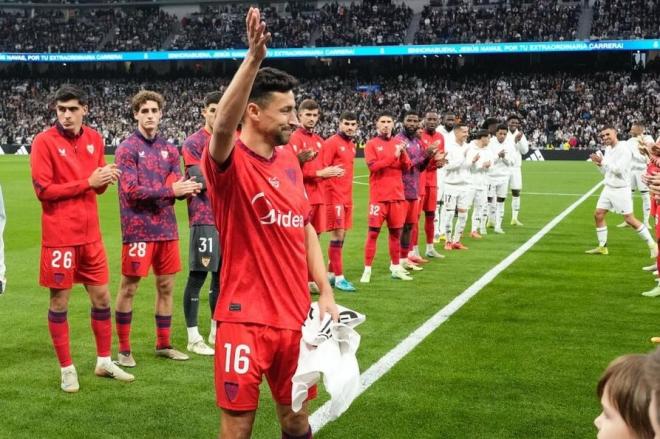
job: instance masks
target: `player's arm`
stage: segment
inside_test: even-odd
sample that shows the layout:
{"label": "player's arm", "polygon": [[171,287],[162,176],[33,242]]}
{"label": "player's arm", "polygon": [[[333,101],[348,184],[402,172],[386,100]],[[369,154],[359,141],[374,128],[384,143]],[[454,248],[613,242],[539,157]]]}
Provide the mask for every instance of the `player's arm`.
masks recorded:
{"label": "player's arm", "polygon": [[619,177],[623,175],[624,170],[630,169],[632,160],[632,154],[629,148],[624,148],[626,149],[619,150],[617,154],[613,157],[608,157],[607,160],[603,158],[602,165],[602,169],[606,172],[610,172]]}
{"label": "player's arm", "polygon": [[413,164],[413,163],[405,147],[402,147],[401,152],[398,158],[398,167],[403,170],[406,171],[412,168]]}
{"label": "player's arm", "polygon": [[463,164],[463,156],[460,150],[454,148],[447,156],[446,161],[446,165],[445,163],[444,169],[448,171],[459,169]]}
{"label": "player's arm", "polygon": [[318,285],[320,292],[318,301],[320,310],[320,317],[322,320],[327,311],[332,315],[332,319],[336,322],[338,321],[338,310],[334,298],[334,294],[332,288],[329,283],[321,249],[316,232],[313,226],[309,223],[305,225],[305,243],[309,272],[314,282]]}
{"label": "player's arm", "polygon": [[520,139],[520,140],[516,141],[515,146],[518,152],[522,155],[524,155],[528,153],[529,149],[529,144],[525,135],[523,133]]}
{"label": "player's arm", "polygon": [[365,160],[367,164],[368,168],[370,172],[376,172],[391,166],[399,159],[393,155],[387,157],[379,158],[375,149],[375,145],[371,142],[367,142],[365,149]]}
{"label": "player's arm", "polygon": [[167,181],[166,185],[171,187],[174,193],[176,199],[182,200],[190,196],[195,196],[201,192],[201,184],[196,181],[196,177],[192,176],[188,179],[184,177],[181,171],[179,154],[177,148],[171,145],[169,154],[170,160],[170,172],[166,180]]}
{"label": "player's arm", "polygon": [[266,33],[265,22],[261,21],[259,9],[250,7],[246,19],[247,35],[249,48],[244,59],[218,104],[212,134],[209,145],[209,152],[214,161],[220,165],[224,164],[229,158],[233,150],[235,133],[247,106],[248,98],[258,71],[266,54],[266,44],[270,39],[270,33]]}
{"label": "player's arm", "polygon": [[30,157],[31,173],[34,188],[37,196],[40,201],[57,201],[76,197],[81,195],[93,188],[92,183],[96,184],[98,179],[86,178],[82,179],[60,184],[53,182],[54,178],[54,174],[53,165],[50,154],[45,143],[37,136],[32,145]]}
{"label": "player's arm", "polygon": [[121,173],[116,164],[113,163],[109,164],[106,163],[104,154],[105,150],[105,145],[103,140],[100,137],[96,146],[99,157],[98,163],[98,167],[104,169],[111,174],[111,181],[97,188],[94,188],[94,190],[98,195],[102,194],[106,191],[108,186],[115,183],[119,180]]}

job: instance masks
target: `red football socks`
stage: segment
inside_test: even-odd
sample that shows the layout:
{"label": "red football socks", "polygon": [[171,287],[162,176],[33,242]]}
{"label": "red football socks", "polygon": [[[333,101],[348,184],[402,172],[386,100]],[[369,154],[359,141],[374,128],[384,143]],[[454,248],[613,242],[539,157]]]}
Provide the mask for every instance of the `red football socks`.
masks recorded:
{"label": "red football socks", "polygon": [[96,343],[97,352],[97,356],[102,357],[111,357],[111,341],[112,335],[111,315],[110,308],[106,308],[102,309],[98,308],[92,308],[91,313],[91,324]]}
{"label": "red football socks", "polygon": [[328,249],[331,271],[337,275],[342,275],[343,273],[342,253],[343,241],[336,240],[338,241],[330,241],[329,249]]}
{"label": "red football socks", "polygon": [[69,334],[69,330],[67,318],[67,311],[57,312],[49,310],[48,315],[48,326],[52,341],[59,363],[62,368],[72,365],[72,361],[70,353]]}
{"label": "red football socks", "polygon": [[365,260],[364,265],[369,267],[371,266],[375,256],[376,250],[377,241],[380,230],[377,229],[373,230],[370,228],[368,232],[367,239],[365,246]]}
{"label": "red football socks", "polygon": [[170,335],[171,321],[171,315],[167,316],[155,315],[157,330],[157,349],[163,349],[171,347]]}
{"label": "red football socks", "polygon": [[433,244],[434,234],[434,226],[435,212],[425,212],[425,223],[424,225],[426,237],[426,244]]}
{"label": "red football socks", "polygon": [[119,342],[119,352],[126,353],[131,353],[130,336],[132,316],[132,311],[125,312],[115,311],[115,316],[116,330]]}
{"label": "red football socks", "polygon": [[402,229],[400,228],[395,229],[389,228],[389,253],[392,265],[398,265],[400,262],[400,257],[399,257],[401,246],[400,240],[401,236]]}

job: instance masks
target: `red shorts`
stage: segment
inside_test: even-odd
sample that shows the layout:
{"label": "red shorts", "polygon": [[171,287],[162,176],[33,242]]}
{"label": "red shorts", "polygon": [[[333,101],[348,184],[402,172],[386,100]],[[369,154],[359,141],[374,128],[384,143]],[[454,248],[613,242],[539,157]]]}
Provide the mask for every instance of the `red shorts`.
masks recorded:
{"label": "red shorts", "polygon": [[415,224],[419,219],[419,212],[420,200],[406,200],[406,211],[405,224]]}
{"label": "red shorts", "polygon": [[109,272],[106,254],[102,241],[97,241],[93,243],[83,245],[66,247],[42,247],[40,267],[40,285],[52,289],[70,289],[74,283],[96,286],[109,284]]}
{"label": "red shorts", "polygon": [[379,228],[381,227],[386,220],[388,227],[394,229],[403,227],[406,218],[407,210],[407,202],[402,200],[403,201],[382,202],[369,204],[368,227]]}
{"label": "red shorts", "polygon": [[[218,322],[216,334],[215,377],[216,401],[218,406],[225,409],[239,411],[251,411],[258,407],[260,382],[265,374],[274,399],[278,404],[290,406],[292,402],[292,379],[297,368],[300,345],[301,332],[285,329],[280,329],[258,324]],[[308,392],[308,399],[315,399],[317,392],[315,385]]]}
{"label": "red shorts", "polygon": [[326,204],[327,214],[327,231],[339,229],[348,230],[352,228],[352,213],[353,207],[352,205],[336,204]]}
{"label": "red shorts", "polygon": [[326,223],[327,217],[325,205],[321,204],[311,205],[310,223],[314,228],[318,235],[319,234],[327,231],[326,227]]}
{"label": "red shorts", "polygon": [[425,194],[422,198],[421,207],[424,212],[435,212],[437,205],[437,186],[427,186]]}
{"label": "red shorts", "polygon": [[149,268],[153,265],[153,271],[155,275],[164,275],[173,274],[181,271],[181,267],[178,240],[169,240],[171,241],[140,242],[124,243],[122,247],[122,274],[126,276],[131,276],[144,277],[148,276]]}

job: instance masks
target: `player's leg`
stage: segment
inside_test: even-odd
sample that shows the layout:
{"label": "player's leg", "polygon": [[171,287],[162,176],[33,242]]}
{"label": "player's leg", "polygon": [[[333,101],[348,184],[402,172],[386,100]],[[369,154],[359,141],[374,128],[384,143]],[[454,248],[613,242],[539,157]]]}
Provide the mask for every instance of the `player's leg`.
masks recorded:
{"label": "player's leg", "polygon": [[357,290],[352,283],[345,278],[343,271],[343,259],[342,255],[344,242],[346,233],[346,230],[342,228],[338,228],[330,231],[331,235],[331,239],[329,249],[329,257],[334,271],[335,277],[334,287],[342,291],[349,292],[354,292]]}
{"label": "player's leg", "polygon": [[647,228],[650,228],[651,206],[651,200],[648,186],[643,181],[642,177],[645,173],[645,171],[633,171],[634,185],[639,192],[642,199],[643,217],[643,222]]}
{"label": "player's leg", "polygon": [[135,367],[136,364],[132,354],[130,338],[132,319],[133,300],[137,293],[139,284],[141,277],[137,276],[129,276],[122,274],[115,307],[115,323],[119,346],[118,361],[119,365],[126,367]]}
{"label": "player's leg", "polygon": [[471,204],[474,197],[472,191],[461,191],[457,197],[457,206],[458,216],[452,240],[454,250],[466,250],[469,249],[460,242],[467,222],[468,210],[468,206]]}
{"label": "player's leg", "polygon": [[427,186],[422,209],[424,213],[424,228],[426,240],[425,243],[426,244],[424,253],[426,257],[435,258],[444,258],[444,256],[436,251],[434,245],[434,229],[436,225],[437,190],[437,186]]}
{"label": "player's leg", "polygon": [[[445,208],[445,186],[443,181],[442,185],[439,180],[438,185],[437,195],[438,209],[438,239],[435,239],[436,243],[447,238],[445,233],[446,229],[446,218],[444,214]],[[438,177],[440,181],[440,174]]]}
{"label": "player's leg", "polygon": [[408,280],[412,280],[405,268],[402,267],[400,258],[401,250],[401,234],[405,223],[408,210],[408,203],[405,201],[396,201],[390,202],[386,214],[386,219],[389,233],[388,240],[388,246],[391,264],[390,266],[391,276],[393,279]]}
{"label": "player's leg", "polygon": [[110,296],[108,285],[85,285],[92,306],[91,313],[91,324],[95,338],[97,354],[97,360],[94,373],[98,376],[112,378],[120,381],[131,382],[135,379],[133,375],[125,372],[111,361],[112,328],[110,302]]}
{"label": "player's leg", "polygon": [[156,355],[175,360],[189,360],[188,356],[173,347],[171,341],[171,324],[173,309],[173,296],[175,280],[175,276],[181,269],[178,241],[173,240],[154,243],[154,247],[152,263],[155,276],[156,290],[157,289],[155,310],[156,332],[157,339],[156,346]]}
{"label": "player's leg", "polygon": [[482,193],[483,191],[479,189],[474,189],[474,199],[472,204],[471,227],[471,231],[470,236],[475,239],[483,238],[479,232],[481,227],[482,208],[483,210],[482,201]]}
{"label": "player's leg", "polygon": [[658,255],[658,248],[655,240],[652,236],[648,228],[642,222],[637,219],[630,210],[630,213],[624,214],[624,218],[625,222],[635,230],[640,238],[647,243],[651,253],[651,258],[656,258]]}
{"label": "player's leg", "polygon": [[600,254],[607,255],[608,251],[607,247],[608,233],[607,225],[605,219],[607,212],[614,207],[609,198],[607,188],[605,188],[601,194],[597,203],[597,207],[594,213],[594,218],[596,229],[596,233],[598,242],[598,246],[596,248],[586,251],[587,254]]}
{"label": "player's leg", "polygon": [[518,219],[521,203],[521,199],[520,199],[522,188],[522,177],[521,168],[517,167],[511,169],[510,185],[511,189],[512,201],[512,210],[511,225],[516,225],[520,226],[524,225]]}
{"label": "player's leg", "polygon": [[222,409],[220,419],[220,431],[218,437],[220,439],[247,439],[251,438],[256,411],[235,411],[224,409]]}
{"label": "player's leg", "polygon": [[423,267],[420,267],[414,262],[408,259],[408,255],[411,247],[412,232],[415,223],[418,219],[418,200],[405,200],[404,205],[405,212],[404,223],[401,232],[399,262],[401,266],[405,269],[416,271],[421,271]]}
{"label": "player's leg", "polygon": [[73,363],[70,351],[69,328],[67,315],[68,309],[68,305],[71,289],[56,289],[50,288],[50,299],[48,317],[48,327],[54,349],[60,365],[61,371],[61,390],[71,393],[79,391],[79,386],[77,372]]}
{"label": "player's leg", "polygon": [[211,226],[193,225],[190,229],[189,254],[189,271],[183,296],[183,306],[188,338],[187,347],[188,351],[201,355],[213,355],[214,351],[205,343],[199,331],[198,325],[199,303],[200,292],[206,280],[207,272],[215,267],[212,263],[217,264],[217,260],[212,262],[214,249],[218,244],[217,233],[212,237],[209,231],[215,232],[215,228]]}
{"label": "player's leg", "polygon": [[445,217],[445,228],[444,232],[446,237],[445,250],[453,250],[452,237],[453,223],[453,219],[456,213],[457,201],[457,197],[456,193],[446,190],[445,189],[444,200],[444,206],[445,210],[443,213],[443,217]]}
{"label": "player's leg", "polygon": [[370,281],[372,264],[376,253],[378,236],[381,228],[385,220],[385,216],[389,207],[387,203],[369,203],[368,224],[368,231],[365,244],[364,263],[364,270],[360,282],[363,283],[369,283]]}
{"label": "player's leg", "polygon": [[312,439],[312,432],[309,420],[308,403],[304,402],[300,411],[296,412],[292,410],[290,405],[286,405],[276,404],[276,411],[282,430],[282,439]]}
{"label": "player's leg", "polygon": [[488,205],[488,212],[487,227],[495,227],[496,205],[496,186],[495,182],[491,181],[488,187],[488,195],[487,199]]}

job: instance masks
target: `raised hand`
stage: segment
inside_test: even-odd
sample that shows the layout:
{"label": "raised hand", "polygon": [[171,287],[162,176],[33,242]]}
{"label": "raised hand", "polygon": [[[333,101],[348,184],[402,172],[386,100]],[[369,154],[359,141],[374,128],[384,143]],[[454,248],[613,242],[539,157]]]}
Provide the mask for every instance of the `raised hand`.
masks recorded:
{"label": "raised hand", "polygon": [[270,32],[266,32],[266,26],[265,22],[261,20],[260,12],[258,8],[251,7],[248,12],[246,18],[246,24],[248,44],[248,55],[260,62],[266,57],[267,49],[267,44],[270,40],[271,36]]}

